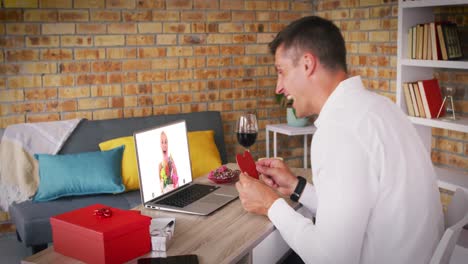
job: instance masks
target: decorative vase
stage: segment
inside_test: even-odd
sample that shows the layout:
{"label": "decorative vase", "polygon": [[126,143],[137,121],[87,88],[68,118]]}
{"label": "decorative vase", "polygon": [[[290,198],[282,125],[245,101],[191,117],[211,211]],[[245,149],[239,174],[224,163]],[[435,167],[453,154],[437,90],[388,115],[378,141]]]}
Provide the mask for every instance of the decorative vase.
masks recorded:
{"label": "decorative vase", "polygon": [[288,107],[287,110],[287,124],[291,126],[299,127],[303,127],[307,125],[308,123],[308,119],[307,117],[303,118],[297,118],[292,107]]}

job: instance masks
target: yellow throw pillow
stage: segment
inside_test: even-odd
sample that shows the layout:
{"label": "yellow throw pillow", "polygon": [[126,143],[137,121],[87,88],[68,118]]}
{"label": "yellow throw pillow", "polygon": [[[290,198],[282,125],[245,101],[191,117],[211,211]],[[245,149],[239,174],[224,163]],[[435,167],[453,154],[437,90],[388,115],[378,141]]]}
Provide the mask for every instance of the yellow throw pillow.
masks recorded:
{"label": "yellow throw pillow", "polygon": [[190,156],[192,168],[192,174],[194,179],[198,177],[202,176],[217,168],[222,165],[222,163],[219,152],[215,143],[213,130],[206,130],[204,131],[196,131],[188,132],[188,141],[190,152]]}
{"label": "yellow throw pillow", "polygon": [[125,145],[122,160],[122,181],[125,186],[126,191],[135,190],[139,189],[139,182],[137,162],[135,146],[133,136],[127,136],[113,139],[103,142],[99,144],[101,151],[109,150],[115,148],[119,146]]}

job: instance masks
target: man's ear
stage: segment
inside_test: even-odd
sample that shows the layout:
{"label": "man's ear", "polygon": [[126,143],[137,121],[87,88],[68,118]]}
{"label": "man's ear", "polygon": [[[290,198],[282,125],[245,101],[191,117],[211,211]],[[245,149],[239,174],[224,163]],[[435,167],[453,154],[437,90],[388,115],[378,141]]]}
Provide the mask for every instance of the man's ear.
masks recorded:
{"label": "man's ear", "polygon": [[303,66],[307,76],[309,76],[315,71],[316,65],[316,57],[310,53],[305,53],[303,57]]}

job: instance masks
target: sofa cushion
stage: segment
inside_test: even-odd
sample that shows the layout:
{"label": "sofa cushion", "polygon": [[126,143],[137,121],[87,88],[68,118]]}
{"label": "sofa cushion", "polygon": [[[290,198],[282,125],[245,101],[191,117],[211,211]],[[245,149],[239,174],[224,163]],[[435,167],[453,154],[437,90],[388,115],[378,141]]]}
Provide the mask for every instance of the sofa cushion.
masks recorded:
{"label": "sofa cushion", "polygon": [[133,136],[128,136],[126,137],[121,137],[102,142],[99,144],[99,148],[103,151],[110,150],[116,147],[125,146],[122,159],[122,181],[125,186],[125,191],[135,190],[139,189],[139,182],[136,152],[134,140]]}
{"label": "sofa cushion", "polygon": [[188,133],[188,142],[190,151],[190,155],[192,174],[193,178],[196,178],[202,176],[215,169],[222,165],[220,155],[214,141],[214,131],[210,130],[204,131],[194,131]]}
{"label": "sofa cushion", "polygon": [[84,195],[104,193],[118,193],[125,190],[121,177],[121,165],[124,146],[121,146],[108,151],[89,152],[73,154],[56,155],[44,154],[34,154],[39,164],[39,184],[38,189],[32,201],[40,202],[53,200],[65,196]]}

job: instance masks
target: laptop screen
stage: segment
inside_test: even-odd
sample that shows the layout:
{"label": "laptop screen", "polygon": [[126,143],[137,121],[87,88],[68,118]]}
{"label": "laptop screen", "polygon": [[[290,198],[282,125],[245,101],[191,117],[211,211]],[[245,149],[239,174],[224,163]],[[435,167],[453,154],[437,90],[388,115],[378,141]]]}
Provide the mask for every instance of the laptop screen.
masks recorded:
{"label": "laptop screen", "polygon": [[145,203],[161,195],[193,181],[192,180],[191,167],[187,137],[186,125],[185,121],[180,121],[162,126],[144,131],[134,133],[136,148],[139,174],[140,178],[140,191],[142,192],[143,202]]}

